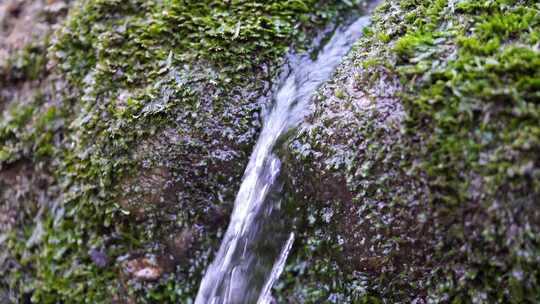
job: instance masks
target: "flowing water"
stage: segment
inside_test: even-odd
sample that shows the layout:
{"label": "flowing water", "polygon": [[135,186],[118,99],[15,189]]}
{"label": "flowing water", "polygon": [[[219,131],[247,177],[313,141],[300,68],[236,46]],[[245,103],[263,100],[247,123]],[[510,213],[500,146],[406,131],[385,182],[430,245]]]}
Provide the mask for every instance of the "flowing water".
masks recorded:
{"label": "flowing water", "polygon": [[282,207],[282,183],[279,178],[281,164],[279,159],[272,151],[277,140],[283,133],[297,125],[305,115],[310,98],[319,86],[329,78],[346,53],[350,50],[352,43],[360,37],[362,30],[368,22],[367,17],[362,17],[346,28],[335,30],[330,39],[318,53],[315,60],[306,54],[297,56],[291,60],[290,69],[274,97],[274,104],[264,119],[262,131],[251,156],[235,201],[230,223],[214,260],[207,270],[201,283],[195,304],[204,304],[271,303],[270,290],[282,271],[295,237]]}

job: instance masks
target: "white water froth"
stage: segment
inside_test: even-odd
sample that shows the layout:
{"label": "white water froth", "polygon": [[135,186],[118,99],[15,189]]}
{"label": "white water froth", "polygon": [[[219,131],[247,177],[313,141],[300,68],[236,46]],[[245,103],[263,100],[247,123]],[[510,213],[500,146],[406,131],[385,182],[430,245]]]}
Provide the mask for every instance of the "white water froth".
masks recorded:
{"label": "white water froth", "polygon": [[[229,226],[214,260],[207,270],[201,283],[195,304],[222,304],[255,303],[265,304],[271,302],[271,288],[281,273],[294,240],[294,234],[288,232],[289,237],[282,240],[274,255],[269,254],[274,266],[268,267],[255,252],[255,243],[266,245],[276,240],[271,240],[274,236],[261,234],[263,222],[273,210],[280,208],[281,200],[269,201],[268,194],[276,187],[275,183],[279,176],[281,164],[277,156],[271,152],[279,136],[296,125],[304,118],[310,98],[319,86],[328,79],[349,50],[353,42],[359,38],[362,30],[368,23],[368,17],[362,17],[344,30],[336,30],[332,37],[319,53],[316,60],[311,60],[306,54],[293,60],[290,72],[275,96],[273,108],[265,118],[262,130],[244,174],[243,180],[236,198]],[[279,242],[283,238],[276,237]]]}

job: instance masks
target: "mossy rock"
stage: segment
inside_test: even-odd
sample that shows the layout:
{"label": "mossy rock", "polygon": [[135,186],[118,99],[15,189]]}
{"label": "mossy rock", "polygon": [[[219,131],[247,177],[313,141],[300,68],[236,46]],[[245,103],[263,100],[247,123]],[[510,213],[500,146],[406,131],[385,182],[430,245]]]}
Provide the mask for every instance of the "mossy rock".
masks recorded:
{"label": "mossy rock", "polygon": [[539,113],[538,109],[540,53],[538,49],[540,9],[535,1],[386,1],[373,13],[373,23],[331,81],[323,87],[314,99],[312,112],[283,152],[286,158],[292,206],[303,215],[298,228],[302,235],[279,290],[283,300],[311,303],[325,302],[392,303],[536,303],[540,298],[540,266],[539,253],[540,211],[537,205],[540,196],[538,149]]}

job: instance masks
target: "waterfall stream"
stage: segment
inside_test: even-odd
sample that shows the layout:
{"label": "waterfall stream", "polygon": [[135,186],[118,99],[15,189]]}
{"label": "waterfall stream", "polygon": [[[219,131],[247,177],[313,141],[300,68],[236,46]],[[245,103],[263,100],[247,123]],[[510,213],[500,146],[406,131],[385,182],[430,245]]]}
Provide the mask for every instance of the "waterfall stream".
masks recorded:
{"label": "waterfall stream", "polygon": [[337,29],[329,40],[319,52],[314,60],[307,54],[298,55],[291,60],[289,73],[282,82],[274,97],[273,106],[264,118],[262,131],[251,156],[235,201],[230,223],[214,260],[207,270],[201,283],[195,304],[204,304],[270,303],[272,298],[270,294],[271,288],[281,273],[294,240],[294,235],[282,208],[282,184],[279,178],[281,164],[279,159],[272,151],[277,140],[283,133],[299,124],[306,112],[310,98],[319,86],[328,79],[349,50],[353,42],[359,38],[368,21],[368,17],[363,17],[345,28]]}

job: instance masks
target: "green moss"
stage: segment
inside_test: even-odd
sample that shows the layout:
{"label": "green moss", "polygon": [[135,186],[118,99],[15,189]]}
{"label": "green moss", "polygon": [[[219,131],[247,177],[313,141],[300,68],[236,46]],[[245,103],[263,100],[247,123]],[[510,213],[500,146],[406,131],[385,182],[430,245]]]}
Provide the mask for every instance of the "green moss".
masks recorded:
{"label": "green moss", "polygon": [[1,147],[3,148],[0,151],[0,161],[2,162],[6,162],[10,160],[13,157],[11,152],[5,147]]}
{"label": "green moss", "polygon": [[48,43],[45,37],[45,41],[27,45],[23,48],[9,57],[7,61],[3,65],[0,70],[0,79],[7,83],[25,80],[39,80],[46,72],[46,52],[44,49]]}
{"label": "green moss", "polygon": [[416,52],[420,52],[428,48],[433,45],[433,38],[431,33],[427,33],[421,32],[423,33],[416,33],[404,36],[397,40],[394,46],[394,51],[398,54],[405,57],[412,57]]}

